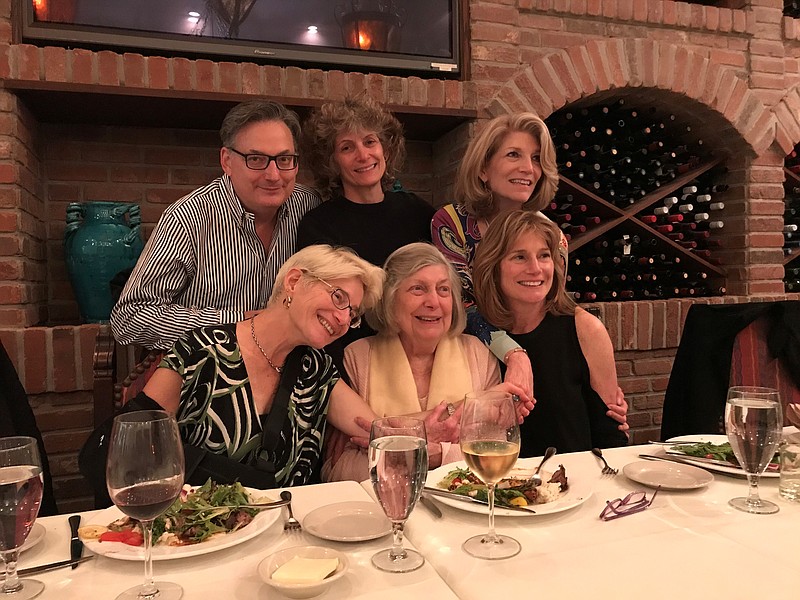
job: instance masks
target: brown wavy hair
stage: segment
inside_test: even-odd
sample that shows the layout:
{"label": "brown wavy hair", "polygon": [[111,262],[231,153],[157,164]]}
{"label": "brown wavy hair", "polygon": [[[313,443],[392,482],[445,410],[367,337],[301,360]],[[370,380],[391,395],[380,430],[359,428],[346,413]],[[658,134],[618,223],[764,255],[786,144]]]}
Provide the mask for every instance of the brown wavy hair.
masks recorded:
{"label": "brown wavy hair", "polygon": [[548,129],[543,120],[533,113],[526,112],[499,116],[491,120],[481,132],[472,139],[460,164],[455,185],[455,196],[458,203],[463,204],[470,215],[477,217],[490,217],[496,212],[491,191],[482,180],[480,175],[485,169],[507,134],[514,132],[527,132],[540,144],[540,162],[542,169],[542,175],[528,201],[523,204],[524,209],[536,211],[541,210],[551,202],[555,195],[559,183],[555,148]]}
{"label": "brown wavy hair", "polygon": [[543,215],[527,210],[515,210],[502,215],[491,222],[477,249],[473,267],[473,279],[476,302],[480,313],[492,324],[507,331],[512,329],[514,318],[501,289],[500,278],[501,262],[521,235],[531,233],[542,237],[551,253],[554,266],[553,282],[545,300],[545,311],[557,315],[570,315],[575,313],[576,303],[565,290],[566,272],[563,262],[557,259],[559,252],[560,229]]}
{"label": "brown wavy hair", "polygon": [[340,134],[360,130],[375,132],[382,145],[386,163],[386,170],[381,182],[384,191],[390,188],[405,160],[406,152],[402,125],[392,113],[384,109],[377,101],[366,95],[356,98],[347,98],[341,101],[327,102],[310,115],[303,128],[302,156],[304,164],[313,175],[316,189],[327,199],[335,191],[340,192],[342,188],[341,174],[334,158],[334,147],[336,139]]}

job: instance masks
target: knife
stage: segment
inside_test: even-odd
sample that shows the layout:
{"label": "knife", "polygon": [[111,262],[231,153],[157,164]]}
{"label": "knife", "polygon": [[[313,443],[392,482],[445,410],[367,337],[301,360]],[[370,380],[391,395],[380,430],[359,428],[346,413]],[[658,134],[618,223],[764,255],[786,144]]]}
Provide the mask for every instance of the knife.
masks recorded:
{"label": "knife", "polygon": [[[460,501],[480,504],[488,507],[488,501],[484,501],[474,497],[454,493],[449,491],[428,487],[427,486],[423,488],[423,493],[427,493],[434,496],[444,497]],[[499,506],[495,504],[496,508],[500,508],[508,510],[529,513],[536,513],[533,509],[517,506]]]}
{"label": "knife", "polygon": [[432,513],[435,518],[442,518],[443,514],[439,508],[436,503],[431,500],[423,494],[420,497],[420,503],[428,510]]}
{"label": "knife", "polygon": [[84,545],[78,534],[78,530],[81,520],[81,515],[74,515],[69,517],[68,521],[70,526],[71,533],[70,546],[70,560],[74,562],[71,567],[73,569],[77,568],[79,559],[81,559]]}
{"label": "knife", "polygon": [[17,570],[17,573],[21,578],[29,575],[34,575],[70,566],[76,567],[76,565],[93,559],[94,555],[79,558],[77,561],[69,560],[64,560],[39,566],[21,569]]}
{"label": "knife", "polygon": [[[694,458],[682,458],[677,456],[667,455],[659,455],[639,454],[639,457],[647,460],[659,460],[678,463],[699,468],[704,468],[704,467],[696,463]],[[743,473],[727,472],[705,468],[704,470],[708,470],[714,473],[741,479],[746,479],[747,476]],[[704,463],[712,460],[710,459],[704,459]],[[727,464],[723,466],[733,467],[733,465]],[[723,461],[715,461],[714,462],[720,463]]]}

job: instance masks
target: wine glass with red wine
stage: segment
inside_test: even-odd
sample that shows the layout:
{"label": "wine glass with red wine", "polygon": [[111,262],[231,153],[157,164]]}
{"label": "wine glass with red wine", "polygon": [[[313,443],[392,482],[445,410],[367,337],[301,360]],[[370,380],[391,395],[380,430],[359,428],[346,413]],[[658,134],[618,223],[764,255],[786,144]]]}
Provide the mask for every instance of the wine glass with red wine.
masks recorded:
{"label": "wine glass with red wine", "polygon": [[154,582],[152,570],[152,530],[153,520],[162,514],[179,496],[184,482],[184,455],[177,424],[174,417],[163,411],[148,410],[121,414],[114,419],[106,471],[109,495],[119,510],[129,517],[140,521],[144,542],[145,580],[143,585],[132,588],[117,596],[117,600],[140,600],[144,599],[175,600],[180,599],[184,591],[179,585],[167,582]]}
{"label": "wine glass with red wine", "polygon": [[24,544],[38,514],[43,492],[42,468],[36,440],[32,437],[17,436],[0,438],[0,550],[5,566],[5,580],[0,591],[0,597],[10,600],[28,600],[39,596],[44,589],[44,584],[36,580],[19,580],[17,573],[17,564],[20,547]]}

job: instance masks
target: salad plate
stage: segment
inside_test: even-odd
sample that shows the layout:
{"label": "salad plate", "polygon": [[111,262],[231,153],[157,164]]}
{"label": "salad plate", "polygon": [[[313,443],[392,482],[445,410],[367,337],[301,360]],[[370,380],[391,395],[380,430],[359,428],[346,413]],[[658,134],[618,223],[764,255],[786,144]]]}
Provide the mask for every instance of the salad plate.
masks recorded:
{"label": "salad plate", "polygon": [[391,524],[378,504],[374,502],[347,502],[337,503],[320,507],[310,512],[303,520],[302,525],[304,530],[319,538],[332,541],[347,542],[357,542],[375,539],[391,534]]}
{"label": "salad plate", "polygon": [[[553,514],[572,509],[582,504],[592,496],[593,490],[589,481],[573,480],[570,476],[569,464],[564,464],[569,484],[569,488],[559,496],[557,500],[548,503],[529,505],[529,511],[514,511],[499,506],[495,506],[494,516],[521,517],[534,517],[542,515]],[[479,514],[488,515],[488,506],[475,503],[469,503],[454,499],[431,495],[430,498],[439,503],[458,509]],[[449,472],[457,468],[467,468],[466,462],[458,462],[449,464],[430,471],[427,478],[427,485],[436,488]],[[520,459],[514,469],[509,473],[509,477],[530,477],[540,458],[531,459],[529,465],[525,465],[526,459]]]}
{"label": "salad plate", "polygon": [[32,548],[42,541],[46,534],[46,530],[45,526],[39,523],[34,523],[25,542],[20,548],[19,552],[24,552]]}
{"label": "salad plate", "polygon": [[[152,549],[152,557],[154,561],[186,558],[210,553],[237,545],[258,536],[280,519],[281,509],[261,510],[249,524],[242,528],[232,532],[213,536],[202,542],[182,546],[154,545]],[[118,542],[104,542],[84,539],[85,548],[96,554],[120,560],[144,561],[144,546],[133,546]],[[96,514],[86,525],[96,525],[105,526],[125,516],[115,505]],[[252,497],[263,496],[263,491],[246,488]]]}
{"label": "salad plate", "polygon": [[[688,463],[706,470],[722,474],[741,476],[745,473],[741,468],[732,464],[728,466],[711,464],[704,462],[684,453],[679,450],[674,450],[670,447],[666,445],[665,452],[669,455],[679,456]],[[720,444],[727,443],[728,439],[726,435],[718,434],[694,434],[670,438],[665,442],[678,442],[707,443]],[[777,471],[766,470],[761,476],[763,478],[779,478],[781,474]]]}
{"label": "salad plate", "polygon": [[660,487],[664,490],[677,491],[698,489],[706,486],[714,480],[713,475],[707,471],[690,465],[683,465],[672,463],[645,461],[638,461],[624,465],[622,470],[624,475],[633,481],[652,488]]}

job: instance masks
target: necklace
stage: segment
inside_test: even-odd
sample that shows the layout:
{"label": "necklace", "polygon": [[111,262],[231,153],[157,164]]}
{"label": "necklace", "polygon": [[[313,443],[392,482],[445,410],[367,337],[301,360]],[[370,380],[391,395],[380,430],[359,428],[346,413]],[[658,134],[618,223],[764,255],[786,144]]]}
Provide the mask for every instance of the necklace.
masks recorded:
{"label": "necklace", "polygon": [[273,363],[260,344],[255,332],[254,325],[254,317],[251,317],[250,322],[250,329],[253,340],[260,351],[271,367],[278,373],[282,373],[283,368],[285,365],[278,366]]}

